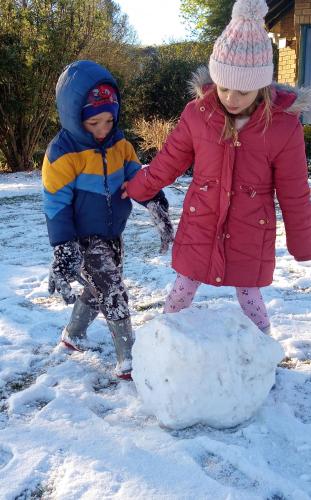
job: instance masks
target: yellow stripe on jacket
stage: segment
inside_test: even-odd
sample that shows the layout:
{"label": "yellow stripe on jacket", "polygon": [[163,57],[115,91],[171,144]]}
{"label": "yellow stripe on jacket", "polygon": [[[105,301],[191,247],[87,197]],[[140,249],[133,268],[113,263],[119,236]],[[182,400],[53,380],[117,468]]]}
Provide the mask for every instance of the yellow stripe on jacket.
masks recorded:
{"label": "yellow stripe on jacket", "polygon": [[[42,173],[43,184],[46,190],[51,193],[55,193],[70,183],[74,181],[76,177],[82,173],[86,174],[103,175],[103,157],[99,150],[89,149],[81,152],[66,153],[53,162],[50,162],[46,154],[43,162]],[[140,163],[132,145],[127,140],[122,139],[106,150],[107,170],[108,176],[113,173],[124,167],[124,162],[133,161]]]}

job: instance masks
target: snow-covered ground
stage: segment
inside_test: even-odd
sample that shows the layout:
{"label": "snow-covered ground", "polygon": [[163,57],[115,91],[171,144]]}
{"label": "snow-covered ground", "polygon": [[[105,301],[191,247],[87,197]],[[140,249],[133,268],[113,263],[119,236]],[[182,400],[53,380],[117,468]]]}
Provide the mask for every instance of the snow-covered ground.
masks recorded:
{"label": "snow-covered ground", "polygon": [[[120,499],[213,500],[306,500],[311,498],[311,263],[298,263],[286,252],[283,222],[278,223],[277,266],[274,285],[263,290],[273,326],[273,337],[282,344],[288,358],[277,370],[276,383],[265,403],[256,415],[244,425],[223,432],[200,424],[177,432],[161,428],[154,417],[147,414],[138,398],[133,382],[118,382],[113,378],[114,354],[112,343],[103,318],[97,319],[89,330],[91,351],[69,355],[56,347],[61,330],[70,316],[71,306],[66,307],[58,296],[49,297],[47,291],[48,266],[52,255],[41,207],[40,178],[38,173],[30,174],[4,174],[0,177],[0,500],[53,499],[77,500]],[[158,256],[159,240],[144,208],[136,204],[125,233],[126,258],[125,267],[126,283],[129,289],[134,326],[138,327],[161,313],[164,299],[174,280],[169,256]],[[236,300],[233,288],[200,287],[193,308],[202,308],[212,304],[226,307]],[[180,179],[175,185],[166,189],[173,220],[177,224],[188,179]]]}

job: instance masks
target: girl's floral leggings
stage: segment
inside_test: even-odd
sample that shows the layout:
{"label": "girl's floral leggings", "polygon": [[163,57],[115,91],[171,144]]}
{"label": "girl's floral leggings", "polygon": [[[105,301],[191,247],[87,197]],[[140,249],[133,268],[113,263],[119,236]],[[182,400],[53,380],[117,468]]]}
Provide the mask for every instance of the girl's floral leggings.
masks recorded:
{"label": "girl's floral leggings", "polygon": [[[236,287],[236,292],[238,300],[243,311],[255,324],[261,330],[266,331],[269,327],[270,323],[266,308],[259,288],[255,287]],[[201,283],[197,281],[177,273],[177,277],[173,287],[166,300],[164,308],[164,312],[167,313],[177,312],[190,306],[191,304],[197,289]]]}

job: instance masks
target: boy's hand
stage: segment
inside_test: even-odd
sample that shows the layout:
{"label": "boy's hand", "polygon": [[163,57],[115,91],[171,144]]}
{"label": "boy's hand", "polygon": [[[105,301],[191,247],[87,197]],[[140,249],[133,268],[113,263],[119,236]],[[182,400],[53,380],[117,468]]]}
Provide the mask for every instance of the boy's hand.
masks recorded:
{"label": "boy's hand", "polygon": [[167,199],[163,196],[148,202],[147,208],[150,214],[152,220],[155,226],[159,233],[161,241],[160,254],[164,254],[168,251],[170,243],[172,243],[174,239],[174,232],[172,224],[169,217],[169,211],[168,213],[169,205]]}
{"label": "boy's hand", "polygon": [[48,289],[50,294],[54,294],[55,290],[61,294],[63,299],[66,304],[74,303],[76,298],[71,289],[70,283],[76,280],[76,277],[80,270],[82,262],[82,256],[77,243],[73,241],[70,241],[63,244],[58,245],[54,247],[54,257],[50,268]]}
{"label": "boy's hand", "polygon": [[126,189],[127,187],[128,181],[126,181],[122,184],[121,189],[123,191],[121,195],[121,198],[124,199],[129,197]]}

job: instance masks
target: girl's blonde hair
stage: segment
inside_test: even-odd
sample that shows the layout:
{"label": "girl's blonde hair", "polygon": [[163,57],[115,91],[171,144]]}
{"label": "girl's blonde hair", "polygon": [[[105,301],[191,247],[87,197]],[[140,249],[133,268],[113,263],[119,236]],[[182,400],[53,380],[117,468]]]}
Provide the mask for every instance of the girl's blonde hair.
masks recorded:
{"label": "girl's blonde hair", "polygon": [[[249,111],[247,114],[251,115],[262,101],[264,102],[264,107],[263,112],[260,119],[265,119],[265,125],[264,123],[263,133],[265,132],[271,122],[272,116],[271,109],[272,105],[271,90],[271,86],[267,86],[259,90],[258,94],[253,104],[245,111]],[[236,139],[237,135],[237,132],[235,124],[235,117],[228,112],[219,99],[216,89],[215,83],[210,90],[205,95],[214,92],[218,102],[224,113],[225,119],[225,123],[223,129],[221,138],[225,140],[231,138]]]}

